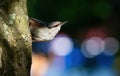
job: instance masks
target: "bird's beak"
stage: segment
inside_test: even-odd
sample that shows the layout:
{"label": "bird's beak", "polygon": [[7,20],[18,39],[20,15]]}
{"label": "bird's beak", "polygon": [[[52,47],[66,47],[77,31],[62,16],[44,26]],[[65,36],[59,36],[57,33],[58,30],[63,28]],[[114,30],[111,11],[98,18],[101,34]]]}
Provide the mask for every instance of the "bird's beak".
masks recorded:
{"label": "bird's beak", "polygon": [[69,21],[65,21],[63,22],[60,23],[61,26],[67,23]]}

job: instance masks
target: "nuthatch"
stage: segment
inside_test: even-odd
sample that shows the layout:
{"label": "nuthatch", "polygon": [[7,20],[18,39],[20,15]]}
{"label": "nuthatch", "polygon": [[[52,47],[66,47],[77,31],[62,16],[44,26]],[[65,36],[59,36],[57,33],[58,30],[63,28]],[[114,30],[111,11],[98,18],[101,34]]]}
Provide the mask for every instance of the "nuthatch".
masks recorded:
{"label": "nuthatch", "polygon": [[32,39],[33,42],[46,41],[52,40],[56,35],[59,31],[62,25],[64,25],[64,24],[68,22],[66,21],[64,22],[56,21],[49,23],[44,22],[40,20],[34,18],[30,18],[29,21],[29,28],[31,33]]}

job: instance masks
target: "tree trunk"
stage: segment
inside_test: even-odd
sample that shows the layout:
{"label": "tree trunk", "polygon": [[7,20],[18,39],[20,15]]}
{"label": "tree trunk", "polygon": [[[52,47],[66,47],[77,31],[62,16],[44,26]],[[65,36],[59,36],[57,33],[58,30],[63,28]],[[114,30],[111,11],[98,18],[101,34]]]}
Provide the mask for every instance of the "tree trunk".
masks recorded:
{"label": "tree trunk", "polygon": [[26,6],[26,0],[0,0],[0,76],[30,76],[31,59],[31,40],[30,33],[28,27],[28,18]]}

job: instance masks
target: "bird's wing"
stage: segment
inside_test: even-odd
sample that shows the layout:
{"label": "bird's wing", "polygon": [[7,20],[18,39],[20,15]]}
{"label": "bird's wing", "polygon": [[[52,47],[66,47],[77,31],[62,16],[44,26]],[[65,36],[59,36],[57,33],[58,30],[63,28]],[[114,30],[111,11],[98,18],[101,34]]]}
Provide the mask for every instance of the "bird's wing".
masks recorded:
{"label": "bird's wing", "polygon": [[43,26],[47,26],[49,25],[45,22],[41,20],[35,19],[37,18],[30,17],[30,20],[32,20],[39,24]]}

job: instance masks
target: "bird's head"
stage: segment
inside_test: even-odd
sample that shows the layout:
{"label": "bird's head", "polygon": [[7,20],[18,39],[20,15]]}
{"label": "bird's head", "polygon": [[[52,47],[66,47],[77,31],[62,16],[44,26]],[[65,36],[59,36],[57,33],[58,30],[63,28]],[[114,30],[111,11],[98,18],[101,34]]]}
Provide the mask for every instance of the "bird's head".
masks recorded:
{"label": "bird's head", "polygon": [[60,30],[61,26],[65,24],[66,22],[67,24],[67,21],[63,22],[59,21],[55,21],[50,23],[47,23],[43,21],[33,18],[30,18],[29,21],[29,27],[31,34],[33,42],[34,41],[45,41],[52,40]]}

